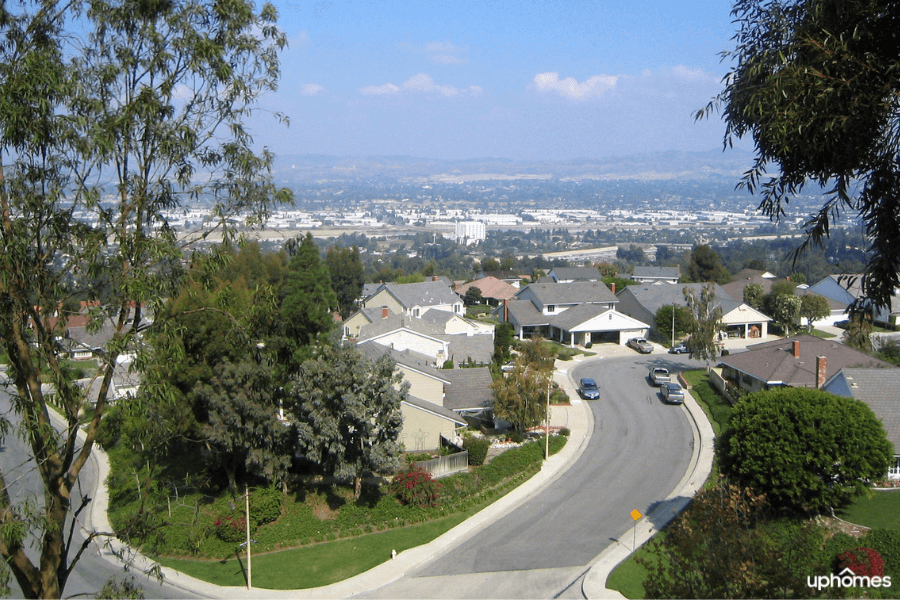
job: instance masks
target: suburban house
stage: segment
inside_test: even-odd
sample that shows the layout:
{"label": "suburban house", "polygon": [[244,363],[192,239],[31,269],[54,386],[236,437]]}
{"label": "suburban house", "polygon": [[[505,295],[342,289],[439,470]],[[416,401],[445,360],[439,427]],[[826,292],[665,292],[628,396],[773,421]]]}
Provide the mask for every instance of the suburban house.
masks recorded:
{"label": "suburban house", "polygon": [[475,276],[475,280],[487,277],[493,277],[511,285],[517,289],[521,287],[521,283],[523,279],[527,279],[530,277],[516,271],[508,270],[503,270],[501,271],[481,271]]}
{"label": "suburban house", "polygon": [[855,368],[849,367],[842,369],[828,379],[822,387],[822,390],[838,395],[853,398],[867,404],[881,421],[887,434],[887,439],[892,443],[894,450],[894,460],[888,471],[888,477],[892,479],[900,479],[900,392],[900,369],[874,368]]}
{"label": "suburban house", "polygon": [[477,368],[442,370],[432,368],[429,359],[409,350],[401,351],[372,342],[365,342],[358,345],[359,350],[374,361],[386,353],[394,359],[404,382],[409,384],[408,400],[400,404],[403,423],[400,439],[406,450],[431,450],[440,447],[442,438],[458,444],[457,430],[467,424],[462,415],[483,417],[492,409],[493,397],[490,389],[491,379],[489,368]]}
{"label": "suburban house", "polygon": [[762,286],[764,295],[770,293],[774,283],[779,279],[773,274],[765,271],[750,269],[744,269],[734,275],[732,281],[721,286],[729,297],[736,300],[743,300],[746,286],[752,284],[758,284]]}
{"label": "suburban house", "polygon": [[519,288],[497,278],[492,276],[488,276],[483,278],[474,280],[470,282],[461,284],[456,287],[456,293],[464,298],[470,288],[475,287],[481,292],[481,297],[485,304],[492,306],[499,306],[505,301],[514,297]]}
{"label": "suburban house", "polygon": [[663,267],[635,266],[630,279],[642,283],[668,283],[675,284],[679,281],[681,276],[680,267]]}
{"label": "suburban house", "polygon": [[[709,284],[696,283],[674,284],[655,284],[630,285],[617,294],[619,311],[635,319],[650,324],[650,333],[656,337],[660,335],[656,327],[656,314],[662,308],[668,306],[687,307],[687,302],[684,297],[684,289],[692,290],[698,297],[704,287]],[[718,284],[712,284],[718,306],[722,311],[722,334],[733,337],[754,338],[766,338],[768,334],[768,324],[772,319],[742,302],[732,300]]]}
{"label": "suburban house", "polygon": [[748,346],[748,351],[721,357],[722,378],[738,388],[747,392],[754,392],[782,386],[817,388],[822,388],[829,376],[845,368],[852,367],[896,369],[891,365],[838,342],[804,334]]}
{"label": "suburban house", "polygon": [[406,315],[389,314],[388,309],[383,309],[382,318],[361,326],[356,337],[359,343],[370,341],[400,351],[411,350],[427,358],[433,366],[441,366],[449,359],[459,364],[487,365],[492,358],[494,339],[494,325],[470,320],[449,312],[438,310],[427,311],[421,318],[413,318]]}
{"label": "suburban house", "polygon": [[[849,318],[847,307],[858,299],[863,298],[864,292],[862,285],[863,279],[863,274],[832,274],[807,288],[807,293],[815,293],[837,302],[832,308],[831,323]],[[895,294],[891,299],[891,307],[877,309],[874,317],[875,322],[891,328],[897,328],[900,315],[900,296]]]}
{"label": "suburban house", "polygon": [[418,318],[430,310],[436,310],[448,312],[460,315],[464,314],[462,298],[452,290],[448,284],[448,280],[435,277],[430,281],[406,284],[386,283],[380,286],[376,292],[363,301],[363,308],[376,308],[387,307],[392,314],[402,314]]}
{"label": "suburban house", "polygon": [[546,274],[549,279],[556,283],[593,282],[601,281],[601,276],[599,270],[594,267],[554,267]]}
{"label": "suburban house", "polygon": [[499,318],[512,324],[519,339],[541,336],[569,345],[610,342],[624,345],[631,337],[643,337],[650,325],[616,311],[617,298],[605,284],[598,282],[548,283],[531,284],[520,291],[514,300],[509,302],[497,311]]}

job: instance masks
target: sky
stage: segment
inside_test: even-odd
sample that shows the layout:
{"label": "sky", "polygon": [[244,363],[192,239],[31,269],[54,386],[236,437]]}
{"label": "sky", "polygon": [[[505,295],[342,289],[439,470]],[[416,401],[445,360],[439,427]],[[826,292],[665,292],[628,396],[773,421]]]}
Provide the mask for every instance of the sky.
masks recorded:
{"label": "sky", "polygon": [[253,123],[254,139],[278,155],[319,154],[342,156],[407,156],[442,159],[507,158],[517,160],[569,160],[674,150],[705,151],[721,148],[725,126],[718,117],[697,123],[692,116],[718,93],[729,66],[718,54],[734,46],[729,0],[627,0],[559,1],[470,0],[441,1],[275,0],[280,25],[290,43],[281,56],[282,76],[278,91],[264,97],[263,109],[285,113],[290,127],[277,126],[271,117]]}

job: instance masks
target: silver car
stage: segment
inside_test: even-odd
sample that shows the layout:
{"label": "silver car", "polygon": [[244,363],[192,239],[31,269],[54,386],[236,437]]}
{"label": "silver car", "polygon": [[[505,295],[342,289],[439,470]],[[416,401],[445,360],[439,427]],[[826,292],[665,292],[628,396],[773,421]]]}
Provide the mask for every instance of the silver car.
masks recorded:
{"label": "silver car", "polygon": [[670,404],[682,404],[684,400],[684,391],[680,384],[671,381],[661,384],[660,389],[663,399]]}

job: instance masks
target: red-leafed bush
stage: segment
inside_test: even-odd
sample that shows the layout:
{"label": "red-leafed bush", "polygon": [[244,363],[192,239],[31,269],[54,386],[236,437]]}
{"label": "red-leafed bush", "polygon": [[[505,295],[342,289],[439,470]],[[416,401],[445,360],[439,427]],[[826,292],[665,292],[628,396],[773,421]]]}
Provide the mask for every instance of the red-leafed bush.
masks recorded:
{"label": "red-leafed bush", "polygon": [[848,568],[855,574],[859,576],[878,577],[884,576],[884,562],[880,554],[872,548],[861,547],[843,553],[838,557],[839,561],[838,570],[839,573]]}
{"label": "red-leafed bush", "polygon": [[420,507],[437,506],[440,495],[440,486],[427,471],[411,463],[406,469],[395,475],[389,487],[389,491],[396,496],[402,504]]}
{"label": "red-leafed bush", "polygon": [[246,522],[245,518],[219,517],[215,522],[216,535],[223,541],[231,543],[238,543],[246,540]]}

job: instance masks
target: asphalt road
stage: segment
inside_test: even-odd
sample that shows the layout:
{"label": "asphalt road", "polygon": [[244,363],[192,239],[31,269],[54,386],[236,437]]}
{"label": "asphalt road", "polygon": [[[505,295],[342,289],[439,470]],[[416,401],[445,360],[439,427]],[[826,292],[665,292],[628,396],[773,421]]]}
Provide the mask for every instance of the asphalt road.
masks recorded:
{"label": "asphalt road", "polygon": [[[63,596],[69,598],[92,598],[112,576],[121,579],[133,575],[135,580],[143,589],[146,598],[183,598],[194,597],[181,590],[168,585],[159,585],[156,581],[141,573],[125,572],[122,567],[100,556],[102,537],[78,561],[65,586]],[[12,411],[11,400],[4,387],[0,384],[0,418],[9,420],[13,427],[0,444],[0,467],[5,475],[13,503],[19,503],[29,500],[42,505],[43,488],[33,460],[25,443],[16,433],[15,426],[20,422],[18,416]],[[79,476],[79,483],[72,495],[72,506],[79,506],[83,495],[94,489],[96,474],[95,464],[92,458]],[[24,597],[15,579],[11,577],[12,599]],[[38,564],[39,548],[30,548],[28,553],[33,562]],[[78,548],[86,537],[76,531],[75,537]]]}
{"label": "asphalt road", "polygon": [[575,382],[582,377],[594,377],[601,390],[601,400],[589,402],[594,418],[594,431],[588,446],[576,463],[559,480],[472,538],[397,583],[366,595],[381,598],[454,597],[506,598],[513,597],[567,597],[592,560],[611,543],[630,544],[631,512],[635,508],[645,515],[658,506],[678,486],[690,463],[693,440],[689,418],[684,407],[665,404],[646,378],[651,364],[664,366],[675,372],[700,364],[683,356],[660,354],[590,360],[573,368],[569,375]]}

